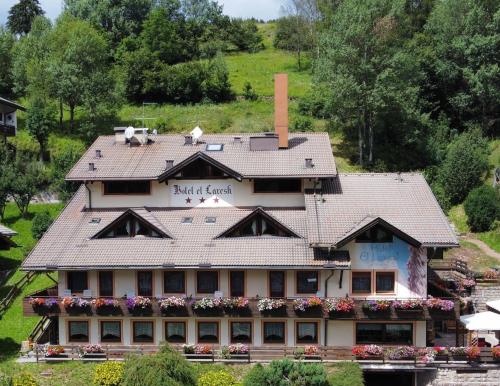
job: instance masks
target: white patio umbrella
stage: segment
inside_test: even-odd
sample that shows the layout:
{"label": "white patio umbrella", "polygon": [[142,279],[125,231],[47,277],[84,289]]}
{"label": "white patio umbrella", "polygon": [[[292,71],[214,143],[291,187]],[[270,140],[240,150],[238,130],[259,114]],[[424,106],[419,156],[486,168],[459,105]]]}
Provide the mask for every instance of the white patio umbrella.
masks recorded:
{"label": "white patio umbrella", "polygon": [[487,307],[491,308],[495,312],[496,312],[500,313],[500,299],[496,300],[494,300],[486,302]]}
{"label": "white patio umbrella", "polygon": [[460,320],[464,325],[467,330],[472,331],[500,331],[500,314],[489,311],[473,314],[460,316]]}

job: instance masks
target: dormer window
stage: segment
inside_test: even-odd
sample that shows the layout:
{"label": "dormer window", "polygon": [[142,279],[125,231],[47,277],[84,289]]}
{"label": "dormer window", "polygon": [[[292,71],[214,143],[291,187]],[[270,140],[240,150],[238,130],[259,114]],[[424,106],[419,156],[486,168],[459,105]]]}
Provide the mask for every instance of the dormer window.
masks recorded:
{"label": "dormer window", "polygon": [[260,209],[253,213],[220,236],[229,238],[236,237],[298,237],[298,236]]}
{"label": "dormer window", "polygon": [[122,215],[95,235],[93,238],[97,239],[108,238],[171,238],[166,232],[156,226],[153,225],[132,211],[127,211]]}
{"label": "dormer window", "polygon": [[355,240],[358,243],[391,243],[393,240],[393,235],[390,231],[379,225],[373,227],[368,229],[364,232],[357,236]]}

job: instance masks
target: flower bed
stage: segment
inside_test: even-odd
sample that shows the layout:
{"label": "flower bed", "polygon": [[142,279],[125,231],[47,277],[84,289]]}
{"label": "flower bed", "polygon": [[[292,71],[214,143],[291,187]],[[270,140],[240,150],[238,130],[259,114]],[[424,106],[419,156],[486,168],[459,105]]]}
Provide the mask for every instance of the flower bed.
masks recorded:
{"label": "flower bed", "polygon": [[381,346],[375,345],[364,345],[360,346],[354,346],[352,349],[352,354],[358,359],[382,359],[383,357],[383,350]]}
{"label": "flower bed", "polygon": [[369,300],[365,302],[364,301],[362,308],[366,311],[364,312],[373,313],[386,313],[390,312],[391,302],[392,301],[386,300]]}
{"label": "flower bed", "polygon": [[299,316],[322,316],[323,312],[323,303],[321,299],[315,296],[312,296],[308,298],[301,298],[293,300],[293,306],[295,313]]}
{"label": "flower bed", "polygon": [[122,312],[119,301],[115,299],[107,298],[98,298],[92,301],[92,303],[94,306],[97,314],[102,316],[111,315],[115,316],[123,314]]}
{"label": "flower bed", "polygon": [[221,314],[222,310],[223,303],[221,298],[210,298],[206,297],[196,301],[195,301],[192,307],[195,313],[200,316],[217,316]]}
{"label": "flower bed", "polygon": [[258,301],[257,305],[257,309],[265,316],[286,316],[286,299],[267,298],[263,298]]}
{"label": "flower bed", "polygon": [[59,311],[58,303],[56,298],[30,298],[29,301],[34,311],[39,315],[46,315],[50,313],[54,313]]}
{"label": "flower bed", "polygon": [[444,299],[436,298],[429,298],[431,299],[427,299],[425,303],[430,313],[442,313],[447,314],[451,313],[454,309],[455,305],[453,301]]}
{"label": "flower bed", "polygon": [[187,303],[185,298],[181,297],[171,296],[171,297],[160,299],[158,300],[158,304],[161,312],[163,316],[188,316],[187,307]]}
{"label": "flower bed", "polygon": [[148,316],[152,315],[152,302],[150,298],[138,296],[128,298],[126,302],[127,308],[132,315],[137,316]]}
{"label": "flower bed", "polygon": [[91,302],[87,300],[77,297],[64,297],[61,303],[64,308],[68,314],[73,315],[87,314],[91,314]]}
{"label": "flower bed", "polygon": [[47,345],[45,351],[45,357],[49,358],[62,357],[65,352],[64,347],[63,347],[59,345]]}
{"label": "flower bed", "polygon": [[249,316],[251,315],[251,311],[249,307],[249,300],[243,297],[232,297],[228,298],[222,298],[222,305],[225,313],[230,315]]}
{"label": "flower bed", "polygon": [[329,298],[324,300],[324,304],[325,310],[329,313],[330,317],[345,317],[352,314],[354,311],[355,303],[353,299],[349,298]]}
{"label": "flower bed", "polygon": [[399,347],[392,348],[387,350],[387,355],[388,359],[393,360],[410,360],[415,359],[417,354],[417,350],[415,347],[411,346],[397,346]]}

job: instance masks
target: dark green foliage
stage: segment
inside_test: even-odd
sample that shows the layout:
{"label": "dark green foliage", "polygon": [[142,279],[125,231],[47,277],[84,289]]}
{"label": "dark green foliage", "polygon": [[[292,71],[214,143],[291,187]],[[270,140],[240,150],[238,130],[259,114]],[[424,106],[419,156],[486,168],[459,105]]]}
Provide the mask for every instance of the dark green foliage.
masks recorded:
{"label": "dark green foliage", "polygon": [[131,356],[125,361],[123,386],[196,386],[196,378],[194,370],[191,364],[184,359],[178,352],[174,350],[168,345],[163,345],[158,354],[143,356]]}
{"label": "dark green foliage", "polygon": [[298,116],[294,122],[293,125],[293,131],[302,132],[312,131],[314,130],[313,123],[311,119],[307,117]]}
{"label": "dark green foliage", "polygon": [[220,52],[213,60],[209,61],[206,72],[206,76],[202,84],[203,97],[213,102],[221,102],[228,101],[234,98],[234,96],[231,90],[231,85],[229,81],[229,72],[223,57]]}
{"label": "dark green foliage", "polygon": [[33,219],[31,231],[34,238],[34,239],[39,240],[51,225],[53,220],[48,212],[40,212],[35,215]]}
{"label": "dark green foliage", "polygon": [[258,99],[258,95],[257,94],[253,88],[250,82],[247,81],[244,86],[243,93],[243,98],[244,96],[245,100],[249,100],[253,101]]}
{"label": "dark green foliage", "polygon": [[444,212],[446,213],[451,209],[452,205],[448,196],[445,190],[442,185],[438,182],[433,183],[431,187],[433,193],[441,207]]}
{"label": "dark green foliage", "polygon": [[467,216],[467,222],[473,232],[482,232],[490,230],[495,220],[500,218],[500,195],[498,190],[490,186],[484,185],[471,191],[468,195],[464,203],[464,209]]}
{"label": "dark green foliage", "polygon": [[65,146],[54,154],[51,154],[52,168],[52,183],[51,188],[58,192],[58,198],[64,202],[68,201],[78,188],[79,183],[65,180],[66,175],[83,153],[83,150],[79,148],[74,148],[70,146]]}
{"label": "dark green foliage", "polygon": [[4,147],[0,147],[0,220],[3,219],[6,204],[8,196],[12,193],[12,183],[15,177],[12,164],[12,155],[7,152]]}
{"label": "dark green foliage", "polygon": [[311,51],[315,46],[315,37],[310,24],[303,16],[297,15],[283,17],[278,19],[276,25],[276,32],[273,43],[274,47],[290,51],[295,52],[297,56],[298,69],[301,70],[302,65],[301,60],[301,56],[303,53]]}
{"label": "dark green foliage", "polygon": [[16,4],[15,4],[10,8],[9,13],[7,24],[12,33],[21,35],[29,33],[31,29],[31,25],[36,16],[45,14],[40,5],[38,0],[21,0]]}
{"label": "dark green foliage", "polygon": [[54,108],[44,100],[37,97],[31,102],[27,111],[26,126],[27,131],[36,139],[40,146],[40,160],[43,160],[46,147],[47,147],[48,137],[51,131],[56,127],[55,112]]}
{"label": "dark green foliage", "polygon": [[452,205],[454,205],[462,202],[470,191],[481,183],[481,179],[488,167],[488,162],[487,158],[488,152],[487,141],[483,138],[478,130],[471,130],[460,135],[450,144],[444,161],[438,173],[438,181],[443,188]]}
{"label": "dark green foliage", "polygon": [[12,65],[12,51],[14,44],[14,36],[7,30],[0,25],[0,95],[4,96],[11,96],[13,92]]}
{"label": "dark green foliage", "polygon": [[262,36],[259,34],[257,26],[255,21],[250,19],[245,20],[237,18],[231,20],[231,24],[229,32],[229,37],[231,42],[236,46],[238,50],[242,51],[246,51],[255,52],[265,48],[263,47]]}
{"label": "dark green foliage", "polygon": [[294,362],[285,358],[284,360],[274,361],[268,366],[264,367],[259,364],[255,365],[246,375],[243,384],[246,386],[328,386],[327,376],[323,365],[317,364],[298,362]]}
{"label": "dark green foliage", "polygon": [[363,373],[358,363],[343,362],[335,363],[333,370],[335,371],[328,377],[329,385],[332,386],[364,386]]}

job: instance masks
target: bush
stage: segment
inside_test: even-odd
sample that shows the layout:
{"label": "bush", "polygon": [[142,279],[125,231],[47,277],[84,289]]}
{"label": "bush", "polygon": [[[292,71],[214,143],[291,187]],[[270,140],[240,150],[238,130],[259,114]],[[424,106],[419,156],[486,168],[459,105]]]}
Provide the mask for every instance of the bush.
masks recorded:
{"label": "bush", "polygon": [[12,378],[6,374],[0,373],[0,386],[12,386]]}
{"label": "bush", "polygon": [[360,367],[357,363],[341,362],[334,365],[335,372],[328,377],[330,386],[364,386],[363,373]]}
{"label": "bush", "polygon": [[244,380],[244,386],[281,386],[290,385],[313,386],[328,386],[327,376],[323,365],[318,364],[296,363],[285,358],[284,360],[274,361],[266,368],[259,365],[254,366],[247,374]]}
{"label": "bush", "polygon": [[258,95],[257,94],[253,88],[250,82],[247,81],[244,86],[243,92],[243,96],[245,100],[247,100],[254,101],[258,99]]}
{"label": "bush", "polygon": [[306,117],[299,117],[301,116],[297,117],[293,125],[293,131],[300,132],[314,131],[313,130],[313,123],[311,119]]}
{"label": "bush", "polygon": [[267,386],[266,372],[264,367],[259,363],[255,365],[254,365],[246,375],[243,381],[243,385],[246,386]]}
{"label": "bush", "polygon": [[123,363],[110,361],[97,365],[95,369],[94,373],[93,384],[101,386],[118,386],[122,384],[123,378]]}
{"label": "bush", "polygon": [[43,211],[45,212],[38,213],[34,216],[32,224],[31,230],[33,237],[37,240],[39,240],[51,225],[53,220],[52,219],[50,215],[47,211]]}
{"label": "bush", "polygon": [[191,364],[184,359],[180,354],[167,345],[163,345],[158,354],[145,356],[132,356],[127,359],[124,366],[124,375],[123,386],[158,386],[171,385],[196,386],[196,380],[195,373]]}
{"label": "bush", "polygon": [[21,373],[15,376],[14,376],[12,385],[15,386],[37,386],[38,384],[33,375],[27,372],[21,372]]}
{"label": "bush", "polygon": [[441,207],[444,212],[446,213],[450,210],[452,206],[449,198],[446,193],[444,188],[443,187],[440,183],[437,182],[431,185],[431,189],[433,193]]}
{"label": "bush", "polygon": [[222,370],[218,371],[209,371],[199,377],[198,382],[198,386],[232,386],[237,384],[236,379],[230,374],[225,371]]}
{"label": "bush", "polygon": [[467,222],[473,232],[481,232],[490,230],[493,223],[500,215],[499,195],[494,187],[483,185],[471,191],[464,202],[464,210],[468,217]]}

